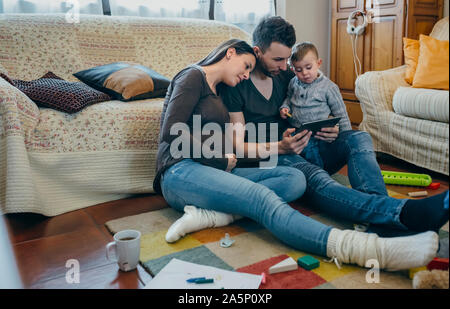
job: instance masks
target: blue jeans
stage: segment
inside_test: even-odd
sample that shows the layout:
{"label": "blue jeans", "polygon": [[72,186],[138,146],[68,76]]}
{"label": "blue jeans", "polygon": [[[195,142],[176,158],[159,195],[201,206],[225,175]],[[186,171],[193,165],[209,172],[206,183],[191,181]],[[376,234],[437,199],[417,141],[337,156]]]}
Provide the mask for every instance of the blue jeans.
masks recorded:
{"label": "blue jeans", "polygon": [[306,182],[303,173],[293,168],[280,166],[270,169],[248,168],[236,168],[230,173],[203,165],[190,159],[185,159],[166,170],[161,180],[162,194],[170,206],[182,212],[185,205],[193,205],[197,207],[232,214],[237,214],[254,220],[269,230],[280,240],[296,249],[319,255],[326,256],[326,245],[331,227],[323,224],[302,214],[288,205],[287,203],[300,197],[305,191]]}
{"label": "blue jeans", "polygon": [[311,138],[308,143],[308,145],[302,150],[301,154],[307,161],[316,165],[322,168],[324,168],[324,164],[320,153],[321,143],[326,143],[326,142],[313,138]]}
{"label": "blue jeans", "polygon": [[[407,200],[397,199],[389,197],[382,176],[374,151],[370,135],[361,131],[345,131],[340,134],[336,141],[327,145],[320,143],[320,154],[325,167],[321,168],[309,162],[300,155],[283,155],[278,157],[278,165],[295,167],[304,173],[308,184],[305,196],[312,206],[325,213],[334,217],[352,221],[356,223],[368,223],[381,226],[387,229],[397,229],[400,234],[407,229],[400,221],[400,213]],[[348,176],[352,189],[338,183],[330,176],[341,169],[346,164],[348,164]]]}

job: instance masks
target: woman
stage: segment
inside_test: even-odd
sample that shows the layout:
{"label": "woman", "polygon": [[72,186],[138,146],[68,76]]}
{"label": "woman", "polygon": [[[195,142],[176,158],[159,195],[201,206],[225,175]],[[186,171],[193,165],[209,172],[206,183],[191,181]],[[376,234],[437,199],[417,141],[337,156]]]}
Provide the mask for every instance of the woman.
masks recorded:
{"label": "woman", "polygon": [[[355,263],[363,267],[369,259],[377,259],[381,268],[392,269],[406,269],[425,265],[435,256],[438,246],[438,235],[432,231],[412,236],[392,238],[381,238],[376,235],[347,230],[343,231],[323,224],[303,215],[290,207],[287,203],[300,197],[305,191],[305,176],[295,168],[279,166],[272,169],[244,168],[235,168],[237,160],[233,153],[224,153],[219,145],[204,148],[211,135],[200,135],[194,129],[210,123],[216,123],[224,132],[225,125],[229,120],[229,115],[219,95],[222,83],[234,87],[241,81],[248,78],[255,65],[256,59],[251,47],[243,41],[231,40],[222,44],[201,61],[184,69],[174,77],[167,92],[161,120],[160,143],[157,158],[157,174],[154,184],[155,190],[163,195],[167,202],[174,208],[186,212],[182,218],[184,230],[178,231],[176,222],[169,230],[166,239],[169,243],[189,232],[189,220],[198,228],[198,221],[205,221],[205,227],[221,226],[230,223],[218,221],[211,210],[248,217],[264,226],[283,242],[297,249],[319,255],[331,257],[340,262]],[[212,149],[214,156],[206,156],[197,150]]]}

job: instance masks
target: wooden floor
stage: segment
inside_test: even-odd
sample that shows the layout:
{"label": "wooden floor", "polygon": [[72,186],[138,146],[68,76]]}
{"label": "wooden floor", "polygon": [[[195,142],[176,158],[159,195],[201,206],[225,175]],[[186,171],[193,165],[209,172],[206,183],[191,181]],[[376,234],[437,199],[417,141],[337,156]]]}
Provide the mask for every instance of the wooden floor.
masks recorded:
{"label": "wooden floor", "polygon": [[[114,219],[160,209],[168,206],[162,197],[151,195],[141,195],[133,198],[105,203],[50,218],[35,214],[10,214],[5,216],[20,273],[25,287],[30,288],[59,288],[141,289],[152,278],[140,265],[137,270],[125,273],[119,270],[117,264],[106,259],[105,254],[105,247],[108,242],[112,241],[112,237],[103,224],[108,221]],[[427,173],[433,178],[433,182],[441,182],[441,188],[435,191],[427,190],[432,195],[448,190],[449,184],[447,176],[428,171],[387,156],[379,156],[379,162],[382,170],[388,170],[421,173]],[[80,283],[70,284],[66,282],[66,274],[70,268],[66,268],[66,261],[70,259],[78,259],[80,266]],[[392,190],[406,194],[412,191],[420,191],[424,188],[400,186],[387,186]],[[346,166],[339,172],[346,175]]]}

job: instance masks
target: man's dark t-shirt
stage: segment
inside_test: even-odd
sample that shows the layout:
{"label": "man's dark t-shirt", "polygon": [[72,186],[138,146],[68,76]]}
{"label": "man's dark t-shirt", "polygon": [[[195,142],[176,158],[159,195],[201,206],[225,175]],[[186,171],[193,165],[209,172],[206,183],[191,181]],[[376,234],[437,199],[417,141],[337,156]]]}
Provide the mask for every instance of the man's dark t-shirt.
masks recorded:
{"label": "man's dark t-shirt", "polygon": [[266,123],[266,141],[261,141],[257,140],[253,141],[248,139],[246,133],[246,142],[269,142],[270,134],[270,123],[278,123],[278,140],[281,140],[283,132],[288,128],[288,123],[279,116],[279,109],[286,97],[289,81],[295,76],[291,70],[282,71],[276,76],[272,78],[273,82],[273,90],[269,101],[261,94],[250,79],[243,81],[235,87],[228,87],[222,94],[223,101],[230,112],[243,112],[246,123],[254,123],[256,126],[261,123]]}

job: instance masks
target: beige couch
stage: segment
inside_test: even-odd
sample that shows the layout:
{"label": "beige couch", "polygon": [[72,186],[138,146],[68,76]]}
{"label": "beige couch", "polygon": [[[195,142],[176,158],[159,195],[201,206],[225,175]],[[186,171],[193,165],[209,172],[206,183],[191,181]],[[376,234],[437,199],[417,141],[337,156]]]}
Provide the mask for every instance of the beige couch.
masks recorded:
{"label": "beige couch", "polygon": [[[368,72],[360,76],[356,81],[355,93],[360,101],[363,112],[363,120],[359,128],[370,133],[373,139],[375,150],[392,155],[421,167],[444,174],[449,175],[449,91],[428,89],[420,89],[412,88],[404,79],[406,65],[391,69],[375,72]],[[449,18],[447,17],[438,22],[434,27],[430,36],[442,40],[449,40]]]}
{"label": "beige couch", "polygon": [[[32,212],[52,216],[100,203],[126,197],[132,194],[153,192],[153,180],[161,111],[163,102],[161,98],[129,102],[109,101],[92,105],[75,114],[69,114],[46,108],[40,108],[24,94],[0,77],[0,212],[8,213],[21,212]],[[81,15],[79,24],[67,23],[64,14],[40,15],[0,14],[0,71],[15,79],[30,80],[37,79],[49,71],[69,81],[77,81],[73,73],[96,66],[119,61],[133,61],[148,67],[169,78],[187,65],[201,59],[220,43],[233,37],[250,41],[249,35],[235,26],[214,21],[186,19],[156,19],[136,17],[118,17]]]}

